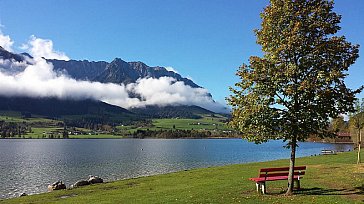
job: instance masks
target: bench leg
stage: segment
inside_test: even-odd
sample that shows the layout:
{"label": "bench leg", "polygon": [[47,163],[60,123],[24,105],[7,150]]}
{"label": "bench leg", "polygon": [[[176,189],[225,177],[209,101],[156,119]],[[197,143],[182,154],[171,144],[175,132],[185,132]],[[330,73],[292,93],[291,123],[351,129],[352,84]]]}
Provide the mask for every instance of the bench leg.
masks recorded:
{"label": "bench leg", "polygon": [[261,188],[262,194],[266,194],[266,183],[265,182],[261,184]]}
{"label": "bench leg", "polygon": [[256,188],[258,193],[260,193],[260,189],[261,187],[260,183],[256,183]]}
{"label": "bench leg", "polygon": [[296,184],[296,189],[299,190],[300,190],[300,180],[295,180]]}
{"label": "bench leg", "polygon": [[266,183],[264,182],[259,182],[257,183],[256,184],[256,188],[258,193],[260,193],[265,194],[266,192]]}

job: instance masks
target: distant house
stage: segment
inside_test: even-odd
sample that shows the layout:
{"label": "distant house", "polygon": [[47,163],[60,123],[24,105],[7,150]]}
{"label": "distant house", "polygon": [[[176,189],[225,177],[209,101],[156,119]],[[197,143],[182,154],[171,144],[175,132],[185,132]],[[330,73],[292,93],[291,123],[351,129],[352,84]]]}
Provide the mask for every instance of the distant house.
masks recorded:
{"label": "distant house", "polygon": [[353,140],[352,140],[350,132],[340,132],[336,133],[337,137],[335,138],[335,142],[338,143],[353,143]]}

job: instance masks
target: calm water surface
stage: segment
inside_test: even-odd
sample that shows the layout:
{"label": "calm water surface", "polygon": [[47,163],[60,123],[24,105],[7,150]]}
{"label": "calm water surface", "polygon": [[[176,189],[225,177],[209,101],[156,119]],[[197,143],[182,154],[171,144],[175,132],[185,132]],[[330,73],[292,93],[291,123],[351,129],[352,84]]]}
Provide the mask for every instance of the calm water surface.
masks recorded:
{"label": "calm water surface", "polygon": [[[2,139],[0,143],[0,199],[18,196],[22,193],[33,194],[47,191],[47,185],[58,180],[64,181],[67,186],[81,179],[85,179],[90,175],[97,175],[108,181],[177,171],[194,168],[269,160],[284,158],[289,158],[289,150],[282,148],[284,144],[280,141],[273,141],[259,145],[239,139],[121,139],[104,139],[40,140]],[[297,153],[298,157],[319,154],[322,149],[333,149],[345,151],[352,149],[352,145],[315,143],[301,143]]]}

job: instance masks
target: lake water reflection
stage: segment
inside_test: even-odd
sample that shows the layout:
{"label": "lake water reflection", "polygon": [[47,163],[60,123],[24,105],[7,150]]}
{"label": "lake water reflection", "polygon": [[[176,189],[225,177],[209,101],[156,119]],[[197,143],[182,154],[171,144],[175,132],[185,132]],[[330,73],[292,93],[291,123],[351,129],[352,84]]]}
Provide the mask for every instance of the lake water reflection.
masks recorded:
{"label": "lake water reflection", "polygon": [[[165,173],[194,168],[250,162],[271,160],[289,157],[289,150],[282,148],[284,144],[280,141],[273,141],[260,145],[256,145],[240,139],[116,139],[48,140],[31,140],[8,139],[0,141],[0,199],[17,196],[24,192],[28,194],[46,192],[48,184],[61,180],[65,182],[67,186],[81,179],[85,179],[90,175],[97,175],[108,181],[127,178]],[[301,143],[297,153],[297,157],[319,154],[322,149],[333,149],[343,151],[351,150],[353,145],[316,143]]]}

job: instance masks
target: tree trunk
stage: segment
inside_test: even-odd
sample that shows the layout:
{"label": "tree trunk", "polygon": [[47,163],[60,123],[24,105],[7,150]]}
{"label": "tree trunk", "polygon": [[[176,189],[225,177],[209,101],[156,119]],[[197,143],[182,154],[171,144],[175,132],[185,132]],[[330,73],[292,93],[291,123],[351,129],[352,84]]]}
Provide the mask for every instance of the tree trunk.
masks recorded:
{"label": "tree trunk", "polygon": [[357,164],[360,164],[361,162],[360,154],[361,148],[361,138],[362,140],[361,135],[361,129],[359,129],[358,140],[358,151],[357,160]]}
{"label": "tree trunk", "polygon": [[294,172],[295,160],[296,146],[296,142],[297,144],[296,138],[293,138],[291,142],[291,154],[289,170],[288,181],[288,187],[287,191],[285,195],[287,195],[288,196],[293,194],[294,182]]}

